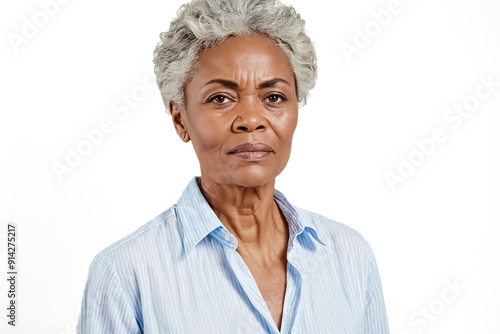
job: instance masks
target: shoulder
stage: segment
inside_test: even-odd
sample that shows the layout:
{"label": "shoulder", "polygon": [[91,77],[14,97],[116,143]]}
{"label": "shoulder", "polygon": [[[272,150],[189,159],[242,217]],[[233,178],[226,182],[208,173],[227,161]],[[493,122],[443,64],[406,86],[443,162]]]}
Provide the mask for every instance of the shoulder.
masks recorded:
{"label": "shoulder", "polygon": [[315,230],[319,239],[325,243],[327,247],[334,251],[339,257],[360,257],[360,259],[368,260],[372,256],[372,250],[369,244],[363,236],[357,231],[349,226],[319,214],[299,208],[295,208],[301,218],[306,221],[305,223],[313,229]]}
{"label": "shoulder", "polygon": [[175,248],[175,242],[169,243],[169,239],[175,240],[177,231],[175,205],[167,210],[129,235],[114,243],[98,253],[93,259],[89,268],[87,282],[85,288],[79,324],[79,332],[120,333],[143,332],[138,327],[143,321],[139,302],[141,297],[140,286],[148,284],[148,273],[155,270],[161,263],[161,254],[168,253],[158,245]]}
{"label": "shoulder", "polygon": [[339,247],[354,247],[360,250],[370,250],[369,245],[359,232],[348,226],[319,214],[301,208],[289,202],[282,192],[275,190],[275,198],[282,211],[289,222],[290,229],[300,229],[309,230],[309,234],[319,241],[320,240],[325,244],[335,245]]}
{"label": "shoulder", "polygon": [[176,242],[170,242],[168,241],[179,240],[179,233],[176,216],[176,204],[171,207],[127,236],[115,242],[98,253],[94,258],[91,265],[91,269],[100,266],[114,266],[123,267],[133,263],[143,263],[149,258],[153,258],[158,251],[158,245],[166,245],[175,246]]}

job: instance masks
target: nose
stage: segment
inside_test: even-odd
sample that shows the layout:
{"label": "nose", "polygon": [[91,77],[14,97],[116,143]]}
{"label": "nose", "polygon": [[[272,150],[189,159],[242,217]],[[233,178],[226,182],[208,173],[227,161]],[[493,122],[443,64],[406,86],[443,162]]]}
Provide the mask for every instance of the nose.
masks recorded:
{"label": "nose", "polygon": [[237,107],[234,120],[232,126],[232,130],[237,133],[242,132],[264,131],[267,127],[267,122],[264,116],[265,109],[257,102],[251,103],[245,103],[239,102],[242,104]]}

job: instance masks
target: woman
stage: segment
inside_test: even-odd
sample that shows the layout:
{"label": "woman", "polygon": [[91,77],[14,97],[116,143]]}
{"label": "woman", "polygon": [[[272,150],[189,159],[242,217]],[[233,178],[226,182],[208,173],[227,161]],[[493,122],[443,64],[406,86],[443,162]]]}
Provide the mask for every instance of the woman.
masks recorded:
{"label": "woman", "polygon": [[304,23],[293,9],[275,1],[221,0],[195,0],[183,7],[155,50],[155,70],[160,90],[178,135],[185,142],[191,141],[200,163],[201,177],[193,178],[176,204],[134,233],[104,250],[95,258],[90,268],[78,329],[82,333],[389,333],[379,277],[373,253],[367,243],[358,233],[343,225],[291,205],[281,193],[274,189],[275,179],[285,167],[290,155],[293,134],[297,124],[298,107],[314,84],[316,73],[314,48],[304,32]]}

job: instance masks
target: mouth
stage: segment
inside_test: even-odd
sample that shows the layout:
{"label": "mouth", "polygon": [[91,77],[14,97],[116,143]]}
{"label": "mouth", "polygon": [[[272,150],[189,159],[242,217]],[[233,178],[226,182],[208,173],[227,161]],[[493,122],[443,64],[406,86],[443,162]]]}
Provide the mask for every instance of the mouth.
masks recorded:
{"label": "mouth", "polygon": [[233,148],[229,153],[229,154],[237,156],[241,158],[248,159],[256,159],[264,157],[268,155],[273,152],[272,148],[264,144],[260,143],[253,143],[255,144],[248,143],[244,143]]}

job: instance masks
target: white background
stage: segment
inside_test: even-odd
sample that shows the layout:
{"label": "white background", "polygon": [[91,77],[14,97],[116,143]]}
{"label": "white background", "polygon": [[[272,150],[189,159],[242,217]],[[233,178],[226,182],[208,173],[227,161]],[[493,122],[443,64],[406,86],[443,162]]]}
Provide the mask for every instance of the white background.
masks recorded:
{"label": "white background", "polygon": [[[276,185],[296,205],[327,216],[355,228],[370,242],[378,261],[392,334],[438,333],[500,333],[500,228],[500,86],[454,129],[443,117],[448,109],[473,96],[482,76],[500,82],[500,2],[493,0],[401,0],[399,11],[379,32],[372,13],[388,8],[390,0],[338,2],[289,0],[301,14],[318,53],[319,78],[306,107],[302,108],[291,160]],[[90,262],[95,253],[133,231],[175,203],[190,179],[200,171],[190,144],[184,144],[176,136],[157,89],[145,89],[151,85],[152,51],[182,1],[67,1],[45,22],[40,2],[27,0],[14,2],[3,1],[0,8],[1,35],[0,198],[1,277],[0,284],[0,333],[73,333]],[[18,297],[16,327],[7,326],[6,233],[8,221],[17,224]],[[397,171],[401,157],[408,160],[412,154],[420,164],[392,190],[383,174]],[[436,127],[443,130],[447,138],[420,162],[415,141],[429,138]],[[86,148],[84,132],[98,128],[103,119],[109,119],[113,126],[98,144]],[[77,149],[91,151],[58,179],[53,166],[65,163],[69,150]],[[346,58],[341,49],[342,42],[354,46],[357,37],[358,52]],[[361,45],[357,30],[371,28],[368,45]],[[25,27],[27,20],[40,26],[29,35]],[[133,94],[132,107],[124,107],[124,96]],[[26,39],[16,45],[8,39],[15,35]],[[450,291],[449,284],[460,286]]]}

